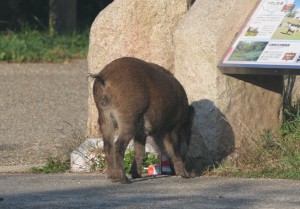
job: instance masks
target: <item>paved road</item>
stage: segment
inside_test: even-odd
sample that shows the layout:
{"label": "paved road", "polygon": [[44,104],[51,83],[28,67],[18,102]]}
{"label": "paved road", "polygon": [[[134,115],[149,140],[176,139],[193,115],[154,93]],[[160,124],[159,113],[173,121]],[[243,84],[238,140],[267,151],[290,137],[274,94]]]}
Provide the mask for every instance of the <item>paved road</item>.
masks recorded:
{"label": "paved road", "polygon": [[235,209],[239,208],[264,209],[293,209],[300,208],[300,181],[280,180],[270,180],[262,179],[256,180],[250,179],[215,177],[201,177],[190,179],[184,179],[177,177],[166,177],[140,181],[136,181],[130,184],[124,185],[110,182],[101,174],[56,174],[52,175],[36,174],[0,174],[0,209],[24,209],[37,208],[49,209],[70,208],[75,209],[90,208],[88,209],[105,208],[113,209],[120,208],[125,209],[144,208],[142,209],[151,208],[189,209],[194,208],[217,209]]}
{"label": "paved road", "polygon": [[48,157],[60,156],[69,151],[79,136],[84,134],[87,116],[87,99],[88,95],[86,75],[87,73],[87,64],[85,60],[81,60],[66,64],[14,64],[0,63],[0,70],[0,166],[22,165],[37,164],[44,163]]}

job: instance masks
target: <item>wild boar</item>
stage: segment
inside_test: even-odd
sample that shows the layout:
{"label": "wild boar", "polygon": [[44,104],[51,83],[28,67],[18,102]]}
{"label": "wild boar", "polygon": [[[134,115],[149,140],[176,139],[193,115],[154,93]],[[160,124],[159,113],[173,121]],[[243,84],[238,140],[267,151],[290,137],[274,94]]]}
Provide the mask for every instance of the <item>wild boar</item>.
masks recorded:
{"label": "wild boar", "polygon": [[[135,158],[132,164],[131,171],[132,178],[140,178],[142,162],[145,152],[146,137],[151,135],[158,147],[169,156],[174,167],[176,175],[184,177],[190,177],[185,168],[183,160],[184,153],[180,149],[188,146],[191,132],[191,126],[194,110],[192,106],[189,106],[187,96],[183,87],[175,77],[168,71],[161,66],[131,57],[122,57],[111,62],[98,74],[89,75],[94,78],[93,91],[94,98],[99,115],[98,123],[103,136],[105,157],[107,164],[107,176],[114,182],[119,182],[124,183],[128,182],[124,169],[124,157],[125,151],[131,139],[134,139]],[[118,135],[117,140],[114,140],[115,135]]]}

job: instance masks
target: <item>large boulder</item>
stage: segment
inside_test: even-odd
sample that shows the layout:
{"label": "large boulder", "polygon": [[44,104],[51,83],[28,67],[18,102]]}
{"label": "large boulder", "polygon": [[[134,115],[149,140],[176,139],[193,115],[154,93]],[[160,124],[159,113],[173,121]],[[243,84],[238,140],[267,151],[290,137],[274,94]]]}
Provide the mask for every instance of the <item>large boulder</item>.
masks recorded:
{"label": "large boulder", "polygon": [[204,163],[211,163],[218,162],[238,148],[242,146],[244,141],[253,139],[253,137],[258,137],[264,130],[277,131],[280,124],[280,115],[282,84],[282,76],[257,76],[259,75],[227,76],[219,72],[218,64],[224,54],[239,31],[242,27],[248,16],[253,11],[259,0],[250,1],[246,0],[235,0],[213,1],[208,2],[198,0],[195,3],[179,24],[174,35],[175,57],[175,61],[174,65],[175,75],[180,81],[186,89],[189,99],[195,108],[196,112],[193,127],[192,145],[188,155],[191,167],[195,168],[200,166]]}
{"label": "large boulder", "polygon": [[[244,142],[260,136],[264,130],[277,131],[280,124],[280,111],[282,96],[283,81],[281,76],[244,75],[226,76],[219,71],[218,64],[247,19],[259,1],[234,0],[213,1],[209,2],[197,0],[186,14],[188,0],[158,1],[153,2],[145,0],[116,0],[99,14],[92,26],[90,36],[90,45],[88,57],[89,71],[93,73],[98,72],[108,63],[121,56],[132,56],[156,63],[163,66],[173,72],[186,89],[189,99],[196,111],[193,127],[192,139],[187,161],[191,168],[199,169],[204,165],[220,161],[231,153],[245,144]],[[91,88],[92,82],[89,87],[88,137],[95,137],[99,136],[97,120],[97,111],[94,104]]]}
{"label": "large boulder", "polygon": [[[108,63],[117,58],[124,56],[133,56],[148,61],[154,62],[172,71],[174,60],[174,50],[172,42],[173,33],[179,21],[187,11],[187,0],[158,1],[140,0],[116,0],[99,14],[92,25],[90,33],[90,41],[88,59],[89,71],[92,73],[98,72]],[[89,87],[89,97],[88,129],[87,133],[89,137],[97,137],[99,134],[97,122],[97,111],[93,100],[91,88],[92,88],[92,81]]]}

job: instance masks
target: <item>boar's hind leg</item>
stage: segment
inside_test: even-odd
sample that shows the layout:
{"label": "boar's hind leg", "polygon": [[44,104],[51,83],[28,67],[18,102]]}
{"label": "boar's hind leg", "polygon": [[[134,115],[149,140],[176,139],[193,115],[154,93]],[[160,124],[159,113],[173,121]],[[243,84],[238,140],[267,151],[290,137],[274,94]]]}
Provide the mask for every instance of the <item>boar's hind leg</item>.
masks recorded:
{"label": "boar's hind leg", "polygon": [[122,183],[126,183],[128,182],[128,178],[126,177],[124,165],[124,157],[126,149],[130,141],[135,135],[135,126],[131,124],[135,124],[136,123],[131,123],[127,120],[126,123],[121,122],[120,129],[119,137],[115,143],[115,158],[116,168],[115,179],[112,179],[112,181],[120,182]]}
{"label": "boar's hind leg", "polygon": [[184,166],[184,164],[180,155],[179,146],[178,135],[178,131],[174,130],[171,133],[167,134],[163,140],[164,144],[164,146],[174,166],[175,171],[176,175],[180,175],[180,176],[185,178],[189,178],[190,176],[186,170]]}
{"label": "boar's hind leg", "polygon": [[109,178],[113,178],[114,174],[114,168],[115,170],[114,164],[115,166],[114,151],[114,127],[113,123],[110,117],[105,117],[105,114],[99,114],[99,123],[101,132],[103,136],[104,148],[105,157],[107,165],[107,177]]}
{"label": "boar's hind leg", "polygon": [[134,160],[133,160],[131,168],[130,173],[133,179],[136,178],[141,178],[142,176],[141,177],[142,164],[145,153],[146,135],[143,133],[137,133],[134,140],[134,144],[135,156]]}

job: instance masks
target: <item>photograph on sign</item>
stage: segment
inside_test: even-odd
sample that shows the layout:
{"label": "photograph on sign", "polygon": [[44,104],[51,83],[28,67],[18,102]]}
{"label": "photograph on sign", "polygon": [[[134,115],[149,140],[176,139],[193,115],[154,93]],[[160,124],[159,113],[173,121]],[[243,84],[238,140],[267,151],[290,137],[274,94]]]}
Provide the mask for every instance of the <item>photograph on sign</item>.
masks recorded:
{"label": "photograph on sign", "polygon": [[220,66],[223,67],[244,67],[267,68],[287,68],[300,69],[300,0],[262,0],[245,26],[236,40],[226,54]]}

